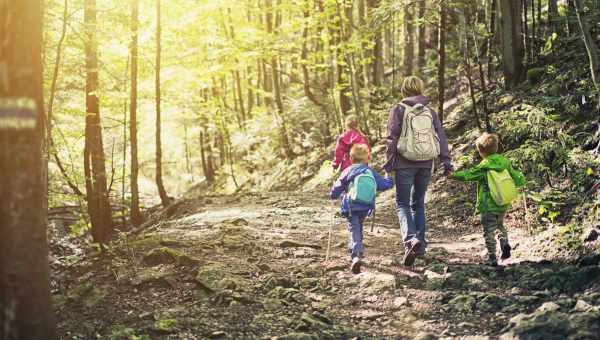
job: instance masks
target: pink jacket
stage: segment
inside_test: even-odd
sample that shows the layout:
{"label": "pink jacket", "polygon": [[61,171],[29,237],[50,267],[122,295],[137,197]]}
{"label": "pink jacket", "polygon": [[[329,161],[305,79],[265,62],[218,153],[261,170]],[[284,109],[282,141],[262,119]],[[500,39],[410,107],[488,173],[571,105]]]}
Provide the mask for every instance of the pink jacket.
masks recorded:
{"label": "pink jacket", "polygon": [[349,129],[341,135],[339,137],[336,144],[335,153],[335,158],[332,164],[334,169],[338,169],[338,167],[342,171],[349,167],[352,163],[350,156],[350,150],[353,145],[358,144],[364,144],[368,146],[368,140],[358,131],[353,129]]}

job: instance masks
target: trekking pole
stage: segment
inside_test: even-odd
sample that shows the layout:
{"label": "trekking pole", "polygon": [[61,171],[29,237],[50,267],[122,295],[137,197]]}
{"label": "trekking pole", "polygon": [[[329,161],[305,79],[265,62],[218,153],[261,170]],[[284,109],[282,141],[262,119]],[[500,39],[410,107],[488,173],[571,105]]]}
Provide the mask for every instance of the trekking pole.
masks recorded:
{"label": "trekking pole", "polygon": [[335,224],[335,202],[333,199],[331,202],[332,210],[332,215],[331,224],[329,225],[328,238],[326,253],[326,257],[325,262],[329,262],[330,250],[331,246],[332,232],[333,227]]}
{"label": "trekking pole", "polygon": [[529,225],[530,217],[528,208],[527,203],[527,199],[525,191],[522,194],[523,204],[525,212],[525,223],[527,227],[528,232],[531,234],[531,229]]}
{"label": "trekking pole", "polygon": [[375,220],[376,209],[374,207],[371,220],[371,225],[370,232],[372,233],[374,232],[374,228]]}
{"label": "trekking pole", "polygon": [[[330,254],[331,242],[332,234],[332,230],[335,224],[335,200],[331,200],[332,213],[331,224],[329,225],[328,238],[326,253],[326,257],[325,261],[328,262]],[[335,184],[336,178],[336,174],[337,174],[334,170],[333,182],[331,188],[332,186],[332,189]]]}

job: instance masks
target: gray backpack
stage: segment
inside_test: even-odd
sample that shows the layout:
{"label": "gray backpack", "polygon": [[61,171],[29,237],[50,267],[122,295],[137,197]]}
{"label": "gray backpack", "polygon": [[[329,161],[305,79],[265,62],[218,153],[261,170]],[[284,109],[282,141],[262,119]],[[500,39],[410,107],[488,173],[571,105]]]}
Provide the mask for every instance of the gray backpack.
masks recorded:
{"label": "gray backpack", "polygon": [[403,120],[401,133],[398,140],[397,149],[400,155],[408,160],[415,161],[424,161],[436,159],[440,154],[440,147],[439,138],[435,130],[432,111],[428,107],[421,104],[417,104],[412,107],[401,103],[404,108]]}

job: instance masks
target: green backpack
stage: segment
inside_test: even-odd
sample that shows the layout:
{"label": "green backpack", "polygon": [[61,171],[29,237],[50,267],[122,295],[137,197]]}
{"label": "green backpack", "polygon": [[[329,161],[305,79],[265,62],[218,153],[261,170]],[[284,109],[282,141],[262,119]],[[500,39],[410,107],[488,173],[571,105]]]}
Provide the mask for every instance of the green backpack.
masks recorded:
{"label": "green backpack", "polygon": [[351,184],[349,188],[348,194],[350,199],[352,203],[358,203],[370,205],[374,203],[375,201],[377,186],[375,178],[373,174],[370,170],[366,170],[366,171],[356,176]]}
{"label": "green backpack", "polygon": [[487,171],[487,177],[488,185],[490,190],[490,194],[495,203],[500,206],[504,206],[509,204],[518,197],[518,190],[508,170],[504,170],[499,172],[492,170]]}

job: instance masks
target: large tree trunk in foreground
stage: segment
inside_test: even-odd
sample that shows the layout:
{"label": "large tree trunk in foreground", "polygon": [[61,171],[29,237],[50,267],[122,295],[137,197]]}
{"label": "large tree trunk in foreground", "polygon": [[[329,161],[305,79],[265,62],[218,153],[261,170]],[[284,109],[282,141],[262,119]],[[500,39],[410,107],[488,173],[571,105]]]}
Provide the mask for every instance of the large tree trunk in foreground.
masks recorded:
{"label": "large tree trunk in foreground", "polygon": [[94,242],[104,244],[108,243],[113,231],[113,225],[111,208],[108,196],[104,150],[98,93],[98,44],[96,36],[96,0],[85,0],[84,16],[86,39],[85,43],[86,63],[86,105],[84,163],[84,170],[88,208]]}
{"label": "large tree trunk in foreground", "polygon": [[131,154],[131,200],[130,215],[131,223],[135,226],[142,224],[142,216],[140,211],[139,200],[138,175],[139,171],[137,137],[137,98],[138,76],[138,52],[139,0],[132,0],[131,5],[131,29],[132,33],[131,50],[131,79],[130,118],[130,132]]}
{"label": "large tree trunk in foreground", "polygon": [[523,45],[523,41],[521,37],[521,13],[522,5],[520,0],[500,0],[500,7],[501,11],[502,41],[503,69],[506,88],[513,88],[517,86],[524,77],[524,71],[523,58],[524,54]]}
{"label": "large tree trunk in foreground", "polygon": [[[42,0],[6,1],[0,3],[0,65],[5,66],[5,82],[0,82],[0,232],[0,320],[0,337],[5,340],[51,340],[56,339],[54,316],[50,301],[48,253],[46,230],[46,184],[42,152],[42,146],[44,137],[41,51],[42,41]],[[6,98],[24,98],[25,102],[17,103]],[[15,118],[17,108],[28,107]]]}
{"label": "large tree trunk in foreground", "polygon": [[155,77],[156,105],[156,148],[155,152],[156,162],[156,181],[158,190],[162,205],[165,207],[169,205],[170,200],[165,190],[162,175],[162,152],[161,129],[161,70],[161,35],[162,31],[161,20],[161,0],[156,0],[157,27],[156,30],[156,54]]}
{"label": "large tree trunk in foreground", "polygon": [[591,76],[594,84],[600,91],[600,52],[597,45],[594,40],[590,31],[590,28],[586,17],[585,16],[583,2],[582,0],[575,0],[576,11],[578,22],[580,27],[587,52],[590,66]]}

